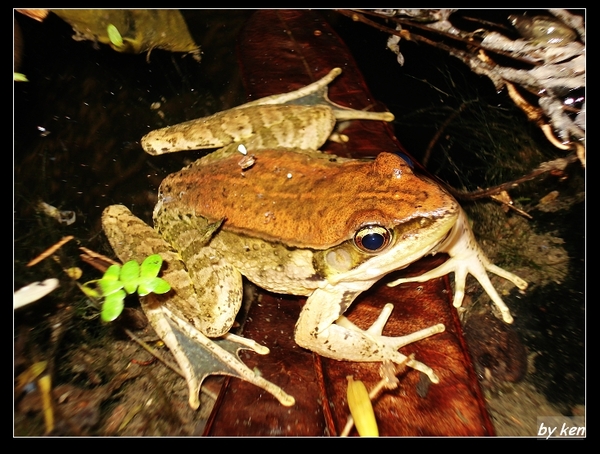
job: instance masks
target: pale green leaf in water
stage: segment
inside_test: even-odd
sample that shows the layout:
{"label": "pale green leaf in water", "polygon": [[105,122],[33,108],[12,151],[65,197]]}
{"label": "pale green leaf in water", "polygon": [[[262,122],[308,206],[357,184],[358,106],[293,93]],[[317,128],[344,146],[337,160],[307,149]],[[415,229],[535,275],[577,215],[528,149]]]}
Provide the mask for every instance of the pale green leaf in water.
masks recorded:
{"label": "pale green leaf in water", "polygon": [[107,27],[107,34],[110,41],[115,47],[119,48],[123,47],[124,43],[121,35],[118,30],[113,24],[109,24]]}

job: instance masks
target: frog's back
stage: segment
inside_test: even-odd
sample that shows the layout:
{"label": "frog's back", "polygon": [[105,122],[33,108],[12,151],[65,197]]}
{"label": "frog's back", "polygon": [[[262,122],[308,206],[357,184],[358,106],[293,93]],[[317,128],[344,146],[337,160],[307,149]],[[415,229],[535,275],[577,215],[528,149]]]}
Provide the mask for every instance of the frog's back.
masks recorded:
{"label": "frog's back", "polygon": [[384,152],[372,161],[343,159],[324,153],[276,149],[254,151],[251,165],[241,154],[232,155],[219,160],[199,160],[164,180],[159,195],[165,210],[171,204],[180,211],[205,217],[213,221],[224,219],[224,229],[271,241],[279,241],[291,246],[324,249],[348,240],[361,225],[376,223],[388,227],[422,216],[431,217],[458,209],[455,200],[437,185],[414,175],[409,166],[398,156]]}

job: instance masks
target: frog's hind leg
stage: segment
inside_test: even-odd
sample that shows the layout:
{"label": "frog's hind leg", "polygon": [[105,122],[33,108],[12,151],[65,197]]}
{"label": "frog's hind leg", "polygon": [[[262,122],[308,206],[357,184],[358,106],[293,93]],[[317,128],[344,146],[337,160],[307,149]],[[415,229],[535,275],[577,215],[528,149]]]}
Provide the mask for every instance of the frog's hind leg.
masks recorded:
{"label": "frog's hind leg", "polygon": [[103,227],[117,256],[123,261],[135,260],[140,262],[149,255],[159,253],[166,265],[161,277],[169,282],[173,290],[166,294],[160,295],[151,294],[141,298],[141,304],[152,326],[173,354],[188,384],[190,406],[196,410],[200,404],[199,393],[203,380],[209,375],[227,375],[234,376],[260,387],[271,393],[284,405],[289,406],[294,404],[294,399],[277,386],[258,376],[240,360],[237,354],[240,349],[251,349],[260,354],[267,354],[269,350],[253,341],[229,334],[213,339],[207,337],[192,325],[194,317],[186,314],[194,314],[198,307],[196,292],[187,272],[177,253],[163,238],[158,232],[133,215],[127,208],[121,205],[112,205],[105,210],[102,217]]}
{"label": "frog's hind leg", "polygon": [[295,399],[286,393],[278,386],[258,375],[241,361],[238,354],[241,349],[250,349],[259,354],[264,355],[269,353],[269,349],[252,340],[230,334],[214,339],[208,338],[190,324],[183,320],[163,306],[152,302],[153,296],[148,296],[144,302],[144,308],[154,328],[174,355],[188,386],[189,394],[189,404],[194,410],[200,407],[199,393],[204,379],[210,375],[229,375],[251,383],[271,393],[282,405],[289,406],[294,405]]}
{"label": "frog's hind leg", "polygon": [[327,75],[313,83],[297,90],[286,93],[269,96],[242,105],[237,108],[242,108],[261,105],[286,104],[291,104],[308,106],[325,105],[329,107],[333,110],[336,120],[341,121],[357,119],[387,121],[389,122],[394,120],[394,115],[390,112],[377,112],[358,110],[352,109],[335,103],[328,98],[328,85],[338,76],[342,73],[341,68],[333,68]]}

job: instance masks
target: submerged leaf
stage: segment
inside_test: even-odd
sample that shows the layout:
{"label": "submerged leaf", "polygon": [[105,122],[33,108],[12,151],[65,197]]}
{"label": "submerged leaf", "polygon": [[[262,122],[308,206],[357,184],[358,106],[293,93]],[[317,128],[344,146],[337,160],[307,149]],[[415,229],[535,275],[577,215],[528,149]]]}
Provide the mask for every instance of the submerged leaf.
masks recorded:
{"label": "submerged leaf", "polygon": [[93,9],[89,10],[74,9],[61,10],[50,10],[70,24],[76,32],[74,39],[97,41],[109,45],[118,52],[141,53],[157,48],[173,52],[185,52],[193,54],[195,59],[200,60],[200,52],[199,47],[194,41],[180,12],[172,9],[164,10]]}
{"label": "submerged leaf", "polygon": [[109,24],[107,27],[107,34],[110,41],[116,48],[120,48],[123,47],[124,43],[121,35],[118,30],[113,24]]}

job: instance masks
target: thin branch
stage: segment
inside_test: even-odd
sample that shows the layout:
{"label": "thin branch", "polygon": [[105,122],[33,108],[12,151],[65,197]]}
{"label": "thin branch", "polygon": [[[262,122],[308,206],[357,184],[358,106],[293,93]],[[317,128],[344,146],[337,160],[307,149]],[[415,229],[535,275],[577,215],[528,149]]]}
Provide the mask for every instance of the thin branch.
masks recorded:
{"label": "thin branch", "polygon": [[559,170],[562,171],[570,164],[578,161],[580,159],[575,152],[563,158],[561,158],[543,163],[537,168],[528,174],[514,180],[495,186],[484,189],[480,189],[473,191],[461,191],[446,185],[446,189],[456,198],[462,200],[474,200],[494,195],[512,189],[520,184],[534,179],[545,173]]}

